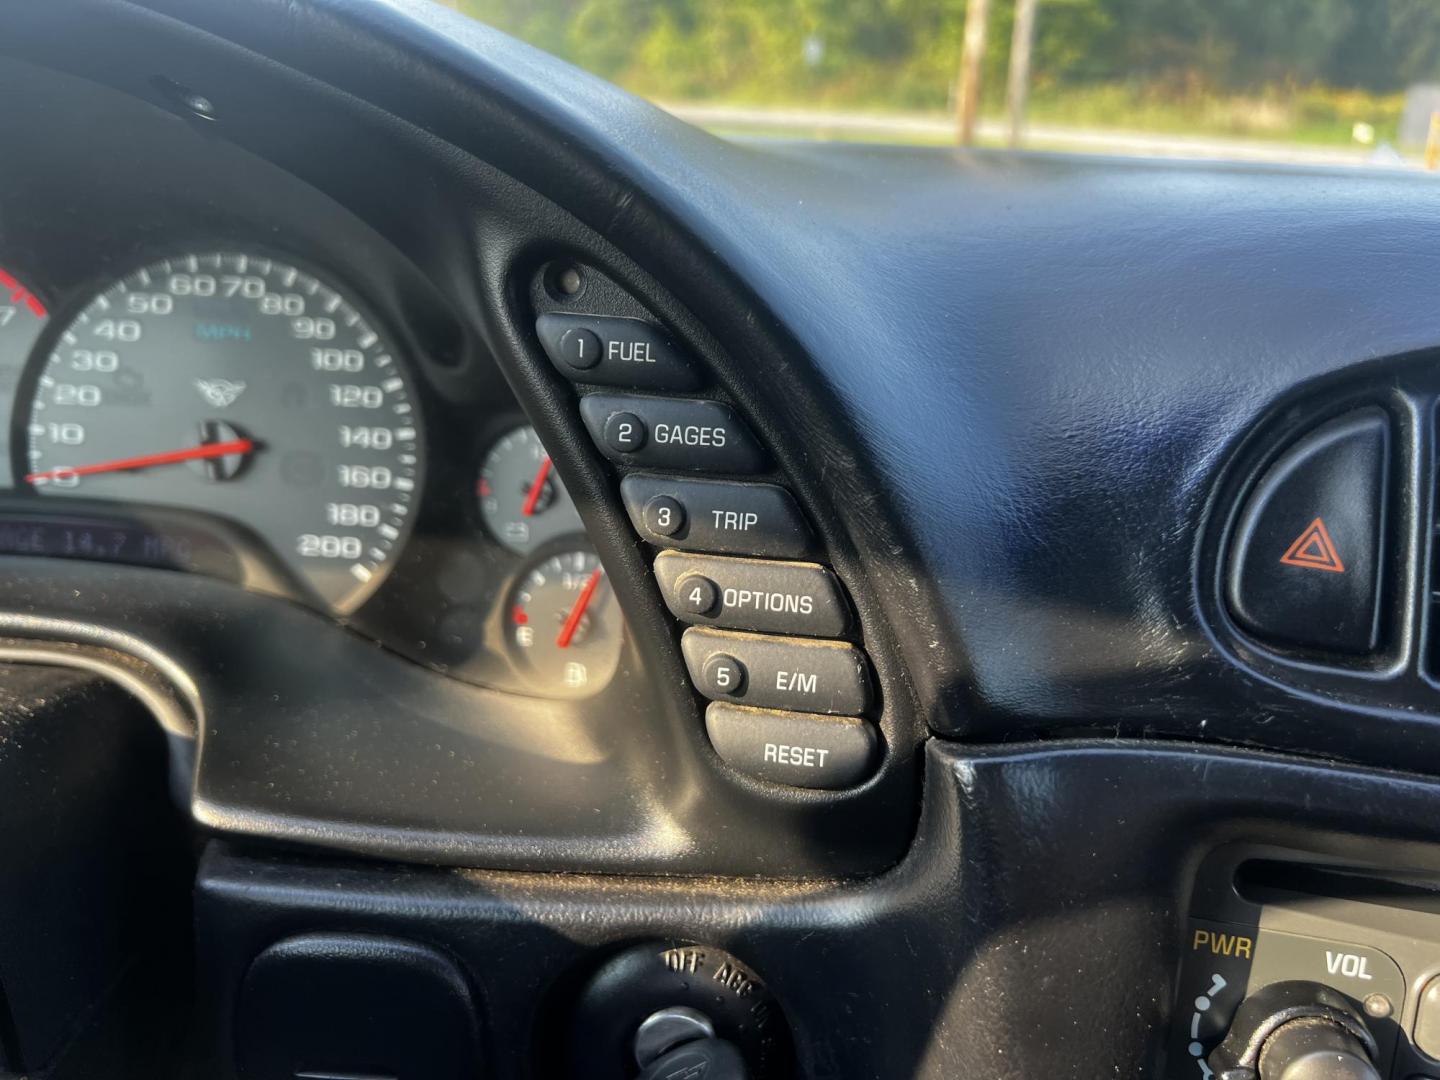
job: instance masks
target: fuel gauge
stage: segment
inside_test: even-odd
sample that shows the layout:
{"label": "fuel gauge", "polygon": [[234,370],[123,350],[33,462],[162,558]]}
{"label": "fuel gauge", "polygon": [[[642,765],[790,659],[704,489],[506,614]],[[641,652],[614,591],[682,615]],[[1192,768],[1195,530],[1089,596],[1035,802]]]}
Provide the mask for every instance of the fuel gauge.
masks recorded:
{"label": "fuel gauge", "polygon": [[584,697],[598,692],[609,683],[618,668],[623,640],[623,618],[597,555],[590,550],[577,550],[546,557],[524,575],[515,591],[508,614],[508,641],[519,666],[538,691],[557,697]]}

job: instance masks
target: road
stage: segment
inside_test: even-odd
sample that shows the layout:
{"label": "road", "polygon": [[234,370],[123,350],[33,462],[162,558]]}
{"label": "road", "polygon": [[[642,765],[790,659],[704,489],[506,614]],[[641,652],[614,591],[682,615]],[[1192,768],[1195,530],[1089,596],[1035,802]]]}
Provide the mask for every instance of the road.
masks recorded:
{"label": "road", "polygon": [[[1034,124],[1027,130],[1026,147],[1036,149],[1133,156],[1353,167],[1415,169],[1420,166],[1387,147],[1308,146],[1250,139],[1177,135]],[[715,131],[782,137],[822,137],[882,142],[945,144],[954,140],[954,122],[948,118],[931,114],[893,114],[660,102],[662,108],[687,121]],[[1000,121],[980,121],[978,135],[983,143],[1004,143],[1008,128]]]}

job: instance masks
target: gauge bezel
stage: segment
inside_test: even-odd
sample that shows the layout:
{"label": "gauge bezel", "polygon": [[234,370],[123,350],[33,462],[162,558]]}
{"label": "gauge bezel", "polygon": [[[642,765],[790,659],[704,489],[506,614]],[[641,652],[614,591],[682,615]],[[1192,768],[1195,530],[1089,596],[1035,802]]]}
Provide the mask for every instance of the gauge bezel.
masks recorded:
{"label": "gauge bezel", "polygon": [[[497,456],[508,441],[523,437],[527,431],[546,456],[550,456],[533,425],[526,419],[521,419],[515,426],[502,430],[487,443],[480,456],[474,484],[474,500],[479,521],[488,538],[517,557],[528,560],[534,553],[552,541],[569,536],[585,537],[584,526],[563,479],[554,471],[546,481],[556,483],[558,496],[571,512],[574,526],[537,539],[532,538],[522,542],[508,540],[500,533],[499,524],[485,508],[486,497],[480,491],[480,487]],[[552,503],[543,513],[560,508]]]}
{"label": "gauge bezel", "polygon": [[[347,275],[318,266],[314,261],[269,245],[242,240],[179,246],[170,243],[146,255],[129,259],[122,268],[95,275],[77,287],[58,311],[52,309],[49,322],[32,347],[23,376],[17,386],[11,426],[12,467],[15,493],[42,501],[50,499],[28,480],[30,443],[28,437],[40,384],[54,357],[58,343],[95,304],[142,272],[152,271],[165,264],[195,263],[197,273],[211,261],[241,258],[269,263],[265,275],[292,270],[335,296],[355,314],[393,360],[393,370],[403,381],[404,400],[411,405],[405,424],[415,429],[411,487],[403,520],[385,558],[377,561],[368,580],[358,581],[339,600],[327,600],[296,572],[288,574],[297,598],[340,619],[361,610],[380,592],[403,557],[429,495],[431,441],[426,383],[421,366],[414,358],[412,335],[400,334]],[[184,508],[128,499],[101,499],[94,502],[114,504],[117,514]],[[216,518],[240,535],[254,534],[248,522],[218,510],[202,509],[191,511]],[[278,552],[269,552],[280,562]]]}
{"label": "gauge bezel", "polygon": [[[216,579],[247,591],[279,596],[321,611],[400,655],[453,678],[523,696],[580,701],[600,696],[614,680],[614,671],[581,694],[560,693],[534,677],[515,652],[507,632],[510,601],[531,569],[566,550],[593,550],[582,524],[520,553],[497,539],[486,521],[476,488],[487,457],[504,438],[534,424],[515,401],[484,397],[485,409],[477,418],[474,401],[439,387],[451,369],[433,359],[398,307],[404,296],[389,279],[367,282],[282,246],[256,242],[228,229],[224,232],[180,233],[176,242],[132,247],[123,259],[102,254],[95,270],[40,296],[49,316],[30,348],[16,390],[8,439],[13,458],[13,487],[0,499],[20,513],[163,522],[168,518],[208,521],[216,539],[228,544],[245,569],[240,580]],[[403,369],[417,422],[417,482],[407,532],[375,584],[343,609],[325,603],[284,567],[247,524],[223,514],[132,500],[50,499],[25,481],[28,426],[35,389],[64,331],[100,296],[139,272],[164,260],[238,254],[267,259],[310,276],[340,295],[385,342]],[[436,587],[437,553],[460,548],[473,557],[481,591],[466,656],[443,655],[437,623],[459,607]],[[492,374],[493,358],[484,350],[481,381]],[[152,572],[181,575],[200,571],[153,567]],[[496,387],[505,386],[497,368],[493,370]],[[388,302],[373,301],[371,287]],[[617,669],[625,663],[623,644]]]}
{"label": "gauge bezel", "polygon": [[609,592],[608,601],[612,608],[616,623],[612,663],[607,658],[607,669],[603,678],[579,691],[556,687],[536,668],[530,654],[516,643],[512,634],[513,612],[519,605],[519,598],[532,574],[554,559],[580,553],[595,560],[596,565],[604,569],[599,553],[586,536],[582,533],[558,537],[543,543],[521,564],[505,592],[505,602],[498,608],[499,627],[506,653],[519,676],[530,687],[530,691],[552,699],[583,700],[597,696],[609,687],[620,670],[628,637],[627,623],[607,571],[602,579]]}

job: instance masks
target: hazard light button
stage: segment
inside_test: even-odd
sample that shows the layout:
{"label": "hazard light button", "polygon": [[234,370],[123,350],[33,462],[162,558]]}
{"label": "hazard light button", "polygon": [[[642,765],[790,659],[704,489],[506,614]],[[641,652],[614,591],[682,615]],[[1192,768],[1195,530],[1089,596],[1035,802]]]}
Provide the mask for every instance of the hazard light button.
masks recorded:
{"label": "hazard light button", "polygon": [[1298,440],[1262,475],[1243,511],[1232,539],[1227,580],[1228,601],[1233,617],[1249,633],[1275,644],[1360,656],[1375,651],[1379,645],[1381,580],[1387,537],[1386,510],[1389,463],[1390,424],[1379,408],[1365,408],[1331,420]]}

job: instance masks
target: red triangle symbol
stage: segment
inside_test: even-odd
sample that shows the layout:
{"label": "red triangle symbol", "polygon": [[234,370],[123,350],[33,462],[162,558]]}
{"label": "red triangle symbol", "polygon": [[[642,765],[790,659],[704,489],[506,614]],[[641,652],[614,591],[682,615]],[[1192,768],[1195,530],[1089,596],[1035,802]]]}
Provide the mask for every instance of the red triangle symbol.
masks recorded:
{"label": "red triangle symbol", "polygon": [[1284,564],[1339,573],[1345,572],[1345,567],[1322,519],[1318,516],[1292,544],[1280,561]]}

